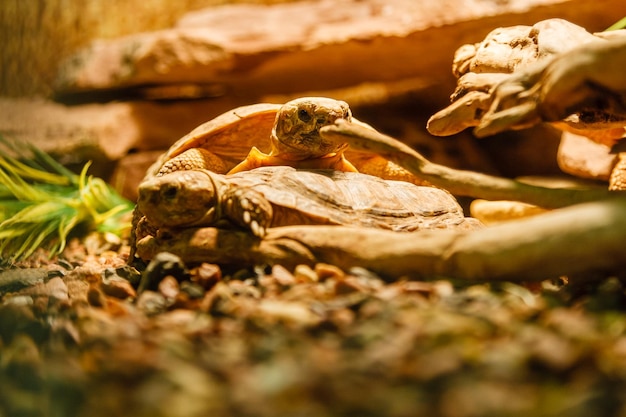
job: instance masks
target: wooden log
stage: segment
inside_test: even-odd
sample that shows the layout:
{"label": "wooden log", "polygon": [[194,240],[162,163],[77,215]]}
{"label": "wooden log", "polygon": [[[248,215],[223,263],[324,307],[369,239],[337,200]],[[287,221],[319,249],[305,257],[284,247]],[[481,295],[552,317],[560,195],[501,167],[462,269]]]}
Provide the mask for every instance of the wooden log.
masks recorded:
{"label": "wooden log", "polygon": [[270,229],[264,239],[260,240],[245,232],[212,228],[189,228],[165,237],[146,237],[138,243],[138,256],[149,260],[161,250],[177,254],[188,263],[209,262],[240,265],[279,264],[294,267],[298,264],[330,263],[345,269],[357,266],[367,268],[390,280],[405,277],[417,279],[451,278],[470,281],[481,280],[498,280],[531,281],[595,271],[614,271],[626,265],[626,251],[623,244],[626,237],[626,199],[614,199],[583,204],[550,212],[530,218],[472,231],[437,230],[412,233],[401,233],[372,229],[337,226],[291,226]]}

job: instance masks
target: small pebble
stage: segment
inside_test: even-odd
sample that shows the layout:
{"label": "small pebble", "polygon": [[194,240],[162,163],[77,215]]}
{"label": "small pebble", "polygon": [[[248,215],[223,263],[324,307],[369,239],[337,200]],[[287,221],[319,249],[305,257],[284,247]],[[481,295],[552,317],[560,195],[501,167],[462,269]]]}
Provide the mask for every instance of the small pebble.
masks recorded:
{"label": "small pebble", "polygon": [[237,280],[242,281],[248,278],[254,277],[255,275],[253,272],[248,269],[240,269],[234,273],[231,278],[233,280]]}
{"label": "small pebble", "polygon": [[296,279],[293,274],[286,269],[286,268],[281,265],[277,264],[272,267],[271,275],[273,276],[277,283],[283,286],[291,286],[296,284]]}
{"label": "small pebble", "polygon": [[105,277],[119,277],[124,279],[130,282],[133,287],[137,287],[139,284],[141,279],[141,275],[139,271],[131,265],[126,265],[121,267],[115,268],[109,268],[105,269],[104,274]]}
{"label": "small pebble", "polygon": [[46,292],[49,297],[53,297],[60,301],[65,301],[69,300],[68,289],[65,283],[62,278],[56,277],[49,280],[45,285]]}
{"label": "small pebble", "polygon": [[91,285],[87,293],[87,300],[90,305],[96,307],[101,307],[101,308],[106,306],[106,297],[101,289],[95,285]]}
{"label": "small pebble", "polygon": [[218,265],[214,264],[206,263],[202,263],[199,267],[195,269],[192,273],[191,281],[201,286],[206,290],[210,289],[217,283],[222,280],[222,273],[221,269]]}
{"label": "small pebble", "polygon": [[298,282],[318,282],[318,276],[314,270],[310,266],[303,264],[299,264],[301,265],[297,265],[294,271],[294,276]]}
{"label": "small pebble", "polygon": [[101,286],[102,291],[107,295],[115,298],[122,299],[132,298],[136,296],[136,292],[129,281],[119,277],[115,276],[103,279]]}
{"label": "small pebble", "polygon": [[321,320],[319,316],[312,312],[310,308],[304,303],[273,300],[263,300],[256,306],[261,317],[271,322],[280,321],[291,324],[302,325],[311,325],[319,323]]}
{"label": "small pebble", "polygon": [[178,281],[174,277],[170,275],[162,279],[158,286],[158,291],[169,301],[174,300],[177,296],[180,291],[180,287]]}
{"label": "small pebble", "polygon": [[345,273],[338,267],[334,265],[322,263],[319,263],[314,266],[314,271],[317,275],[320,281],[323,281],[329,278],[340,279],[344,277]]}
{"label": "small pebble", "polygon": [[352,275],[365,278],[379,280],[381,279],[377,274],[365,268],[361,267],[353,267],[348,270],[348,274]]}
{"label": "small pebble", "polygon": [[341,328],[345,328],[352,324],[356,318],[356,314],[350,309],[346,308],[343,308],[332,311],[330,315],[330,319],[337,327]]}
{"label": "small pebble", "polygon": [[404,282],[402,286],[405,293],[414,293],[422,295],[426,297],[432,295],[435,290],[434,284],[430,282],[418,281],[408,281]]}
{"label": "small pebble", "polygon": [[159,314],[167,310],[167,303],[165,297],[161,294],[157,292],[146,290],[140,294],[136,302],[137,308],[144,313],[149,316]]}
{"label": "small pebble", "polygon": [[4,299],[3,304],[9,304],[17,306],[29,306],[33,305],[34,302],[32,297],[31,296],[21,295],[16,295],[18,296],[8,297]]}
{"label": "small pebble", "polygon": [[261,293],[258,288],[257,288],[250,283],[244,282],[237,280],[233,280],[228,283],[229,289],[234,296],[248,297],[256,299],[261,299]]}
{"label": "small pebble", "polygon": [[343,279],[337,280],[335,283],[334,290],[336,295],[344,295],[357,292],[368,292],[368,288],[361,283],[357,277],[348,276]]}
{"label": "small pebble", "polygon": [[142,275],[140,283],[137,292],[141,293],[146,290],[156,291],[161,280],[166,276],[170,275],[181,281],[189,275],[181,258],[173,254],[166,252],[160,252],[151,261]]}
{"label": "small pebble", "polygon": [[205,291],[203,287],[195,283],[188,281],[183,281],[180,286],[180,291],[188,295],[190,299],[200,299],[204,297]]}

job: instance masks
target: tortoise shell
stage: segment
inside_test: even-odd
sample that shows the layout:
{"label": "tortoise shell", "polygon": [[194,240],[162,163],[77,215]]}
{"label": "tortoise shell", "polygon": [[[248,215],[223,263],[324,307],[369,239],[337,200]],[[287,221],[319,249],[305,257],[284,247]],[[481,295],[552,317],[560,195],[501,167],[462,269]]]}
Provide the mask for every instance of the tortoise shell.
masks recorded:
{"label": "tortoise shell", "polygon": [[[225,174],[246,158],[253,146],[265,153],[269,152],[272,146],[270,138],[277,114],[282,105],[278,104],[261,103],[246,106],[242,106],[226,112],[199,126],[177,141],[151,166],[146,175],[147,178],[157,175],[164,165],[184,152],[196,149],[203,150],[197,157],[205,160],[206,168],[220,174]],[[380,156],[370,152],[347,149],[345,153],[346,158],[354,165],[359,172],[377,176],[381,178],[408,181],[420,185],[427,183],[392,162]],[[366,125],[353,118],[354,123]],[[187,167],[181,167],[177,169],[190,169]]]}
{"label": "tortoise shell", "polygon": [[290,167],[264,167],[248,172],[229,175],[226,179],[232,186],[251,188],[261,193],[272,205],[274,211],[272,227],[299,224],[330,224],[372,227],[397,231],[410,231],[457,226],[465,221],[462,209],[453,196],[444,190],[432,187],[420,186],[404,181],[386,180],[368,174],[330,170],[297,170]]}
{"label": "tortoise shell", "polygon": [[[262,223],[271,227],[308,224],[327,224],[369,227],[399,231],[412,231],[425,229],[457,227],[470,224],[474,219],[465,219],[462,209],[452,195],[441,189],[416,185],[403,181],[386,180],[366,174],[331,170],[297,170],[291,167],[278,166],[260,168],[231,175],[220,175],[207,170],[189,171],[176,171],[145,181],[140,188],[139,208],[148,221],[163,227],[212,226],[228,213],[236,212],[249,219],[234,222],[241,225],[250,224],[250,215],[254,216],[260,212],[256,207],[232,207],[233,204],[243,206],[271,204],[271,219]],[[254,198],[235,200],[225,198],[223,194],[250,190],[256,194]],[[222,213],[217,219],[214,213]]]}

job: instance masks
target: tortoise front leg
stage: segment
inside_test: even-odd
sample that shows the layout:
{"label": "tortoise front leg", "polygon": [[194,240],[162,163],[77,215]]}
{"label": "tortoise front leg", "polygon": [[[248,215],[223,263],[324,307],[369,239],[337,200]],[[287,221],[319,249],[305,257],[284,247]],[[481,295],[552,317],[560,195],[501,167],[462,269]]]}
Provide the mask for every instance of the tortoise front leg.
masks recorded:
{"label": "tortoise front leg", "polygon": [[231,169],[227,174],[232,174],[245,171],[249,171],[256,168],[263,166],[263,162],[267,159],[268,155],[264,154],[257,147],[252,147],[249,153],[244,160]]}
{"label": "tortoise front leg", "polygon": [[224,211],[224,216],[232,222],[249,230],[256,236],[262,238],[266,233],[267,228],[271,226],[273,215],[271,203],[259,192],[250,188],[231,188],[224,194],[222,207]]}

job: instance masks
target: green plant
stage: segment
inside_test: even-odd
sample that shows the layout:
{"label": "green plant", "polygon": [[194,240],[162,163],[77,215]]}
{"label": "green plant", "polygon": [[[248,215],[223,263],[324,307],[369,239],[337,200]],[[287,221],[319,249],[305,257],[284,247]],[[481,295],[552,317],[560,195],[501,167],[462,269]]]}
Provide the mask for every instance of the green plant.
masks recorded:
{"label": "green plant", "polygon": [[15,157],[8,156],[4,153],[0,154],[0,258],[13,262],[31,255],[37,248],[42,247],[48,250],[51,256],[58,254],[63,250],[70,235],[94,230],[122,234],[130,225],[125,217],[132,209],[132,203],[123,198],[101,179],[86,175],[90,164],[86,163],[79,175],[68,170],[44,152],[33,146],[12,143],[1,137],[0,141]]}

